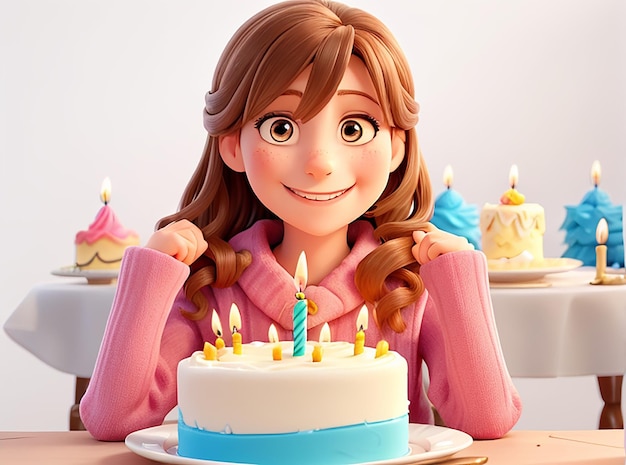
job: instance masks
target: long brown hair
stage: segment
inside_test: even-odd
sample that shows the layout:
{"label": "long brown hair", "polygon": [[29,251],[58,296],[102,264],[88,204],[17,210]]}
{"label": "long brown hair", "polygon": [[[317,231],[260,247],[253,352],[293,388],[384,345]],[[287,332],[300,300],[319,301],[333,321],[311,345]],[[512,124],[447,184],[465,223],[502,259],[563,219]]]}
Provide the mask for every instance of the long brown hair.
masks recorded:
{"label": "long brown hair", "polygon": [[[235,283],[252,258],[247,251],[235,252],[227,241],[259,220],[277,217],[264,207],[251,190],[244,173],[236,172],[226,167],[219,153],[218,136],[236,132],[286,90],[291,82],[310,64],[313,68],[302,99],[293,117],[306,122],[325,106],[335,93],[352,55],[358,56],[364,63],[374,84],[379,101],[389,124],[405,131],[405,159],[391,175],[383,194],[362,218],[372,222],[381,245],[362,260],[356,271],[356,285],[366,301],[376,304],[376,316],[379,326],[389,325],[394,331],[401,332],[406,327],[399,311],[414,302],[423,293],[423,285],[418,273],[419,267],[411,252],[413,230],[429,228],[428,221],[432,213],[432,197],[427,170],[421,155],[414,127],[417,123],[419,106],[414,99],[413,81],[407,61],[391,32],[375,17],[359,9],[324,0],[291,0],[268,7],[244,23],[228,43],[216,67],[211,91],[207,92],[204,123],[208,136],[202,157],[183,194],[179,211],[160,220],[158,227],[183,218],[189,219],[201,229],[209,245],[207,252],[193,266],[185,287],[186,295],[198,306],[198,311],[187,315],[190,319],[202,319],[208,311],[207,302],[200,291],[203,286],[227,287]],[[390,278],[401,285],[388,288]]]}

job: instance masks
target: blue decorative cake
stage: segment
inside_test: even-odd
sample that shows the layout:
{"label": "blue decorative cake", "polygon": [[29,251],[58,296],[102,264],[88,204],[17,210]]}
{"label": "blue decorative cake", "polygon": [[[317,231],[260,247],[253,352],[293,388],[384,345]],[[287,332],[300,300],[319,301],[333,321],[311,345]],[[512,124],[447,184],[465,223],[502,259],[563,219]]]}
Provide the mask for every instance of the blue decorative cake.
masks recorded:
{"label": "blue decorative cake", "polygon": [[581,260],[585,266],[595,266],[596,257],[595,248],[597,244],[596,235],[596,228],[601,218],[605,218],[607,222],[609,231],[608,239],[606,243],[607,249],[607,265],[611,267],[624,267],[623,218],[622,206],[612,204],[607,193],[596,186],[585,195],[581,203],[576,206],[566,206],[566,217],[560,229],[566,231],[565,242],[567,248],[562,256]]}
{"label": "blue decorative cake", "polygon": [[434,208],[434,212],[431,222],[438,228],[447,232],[460,236],[465,237],[477,250],[480,249],[481,236],[479,226],[479,214],[477,206],[465,203],[461,195],[452,188],[448,188],[437,197]]}

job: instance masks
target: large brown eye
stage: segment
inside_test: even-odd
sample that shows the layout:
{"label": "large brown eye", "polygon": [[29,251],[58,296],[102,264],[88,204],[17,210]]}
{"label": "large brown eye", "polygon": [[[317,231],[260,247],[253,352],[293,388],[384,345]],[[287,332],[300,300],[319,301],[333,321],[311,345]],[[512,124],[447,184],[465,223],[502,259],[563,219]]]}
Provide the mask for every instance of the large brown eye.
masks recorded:
{"label": "large brown eye", "polygon": [[347,142],[356,142],[362,137],[363,131],[362,127],[355,121],[351,120],[343,123],[341,129],[342,138]]}
{"label": "large brown eye", "polygon": [[364,116],[347,118],[341,122],[339,130],[341,139],[346,142],[352,145],[362,145],[372,140],[379,129],[378,123],[372,118]]}
{"label": "large brown eye", "polygon": [[257,128],[261,137],[267,142],[272,144],[289,145],[295,144],[298,139],[298,126],[291,120],[283,116],[278,116],[268,115],[260,119],[255,125]]}

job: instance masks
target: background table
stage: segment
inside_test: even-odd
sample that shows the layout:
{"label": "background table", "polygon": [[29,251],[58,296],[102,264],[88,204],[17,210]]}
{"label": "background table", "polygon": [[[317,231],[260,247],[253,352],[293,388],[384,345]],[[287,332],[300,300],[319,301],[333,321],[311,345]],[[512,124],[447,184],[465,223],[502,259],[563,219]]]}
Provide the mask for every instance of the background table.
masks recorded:
{"label": "background table", "polygon": [[542,279],[543,284],[532,283],[503,286],[492,284],[491,292],[497,326],[505,359],[512,377],[552,377],[594,375],[598,376],[601,394],[605,404],[600,420],[600,427],[623,427],[621,408],[621,390],[622,376],[626,371],[626,285],[589,285],[595,274],[594,269],[585,267],[577,270],[549,275]]}
{"label": "background table", "polygon": [[76,376],[75,404],[70,411],[70,430],[83,429],[78,412],[78,404],[86,389],[93,371],[116,288],[115,284],[88,284],[86,280],[60,279],[58,281],[38,284],[34,286],[5,323],[4,328],[7,334],[16,342],[47,364],[61,371]]}
{"label": "background table", "polygon": [[[457,453],[454,457],[473,456],[488,456],[488,465],[553,465],[578,463],[588,465],[624,465],[623,430],[595,430],[593,431],[512,431],[502,439],[486,441],[474,441],[470,447]],[[86,465],[96,465],[113,463],[117,465],[147,465],[156,463],[130,452],[123,442],[97,442],[86,432],[0,432],[0,463],[7,464]]]}

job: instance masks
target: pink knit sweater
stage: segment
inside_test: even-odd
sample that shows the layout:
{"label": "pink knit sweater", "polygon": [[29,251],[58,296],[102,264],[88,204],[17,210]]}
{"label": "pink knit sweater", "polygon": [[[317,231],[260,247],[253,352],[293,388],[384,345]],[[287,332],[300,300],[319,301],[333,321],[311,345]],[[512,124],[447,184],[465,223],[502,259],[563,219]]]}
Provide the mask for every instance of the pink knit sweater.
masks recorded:
{"label": "pink knit sweater", "polygon": [[[465,431],[475,438],[497,438],[509,431],[520,417],[521,403],[504,362],[494,322],[484,255],[473,250],[445,254],[421,267],[421,275],[427,289],[417,303],[402,311],[408,329],[399,334],[370,325],[366,334],[366,344],[374,346],[379,339],[387,339],[391,349],[403,354],[409,365],[410,422],[433,423],[429,401],[437,408],[447,426]],[[131,432],[162,423],[164,417],[176,404],[176,373],[178,361],[203,348],[204,341],[214,342],[210,315],[195,323],[181,316],[180,309],[196,310],[180,290],[189,273],[188,266],[158,251],[135,247],[127,250],[122,264],[117,291],[94,372],[80,407],[81,418],[92,435],[100,440],[122,440]],[[235,250],[247,249],[252,253],[253,261],[234,286],[224,289],[206,288],[210,307],[218,311],[224,329],[228,328],[228,315],[232,302],[236,303],[241,312],[243,341],[266,340],[269,326],[274,323],[282,340],[291,339],[294,286],[292,276],[277,263],[270,249],[282,239],[282,222],[263,220],[230,240]],[[368,222],[357,222],[350,227],[351,254],[318,285],[306,287],[306,296],[318,304],[319,311],[308,318],[308,338],[317,341],[323,322],[329,323],[333,340],[354,340],[357,314],[364,302],[353,283],[356,265],[377,245]],[[430,382],[427,395],[424,391],[422,361],[428,365]],[[226,329],[225,342],[230,345],[230,334]]]}

